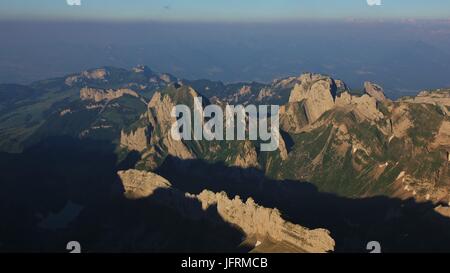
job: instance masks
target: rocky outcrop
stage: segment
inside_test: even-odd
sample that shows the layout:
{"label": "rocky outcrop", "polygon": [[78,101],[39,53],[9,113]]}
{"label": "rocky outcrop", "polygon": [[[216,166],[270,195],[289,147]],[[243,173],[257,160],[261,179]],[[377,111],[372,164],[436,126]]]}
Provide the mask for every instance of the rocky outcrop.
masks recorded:
{"label": "rocky outcrop", "polygon": [[238,167],[243,169],[252,168],[257,168],[258,166],[258,162],[257,153],[255,148],[251,141],[246,140],[241,144],[239,145],[241,146],[239,150],[240,151],[234,160],[231,164],[231,166],[233,166]]}
{"label": "rocky outcrop", "polygon": [[349,90],[349,89],[345,82],[341,80],[335,80],[336,85],[338,92],[344,92]]}
{"label": "rocky outcrop", "polygon": [[444,120],[446,121],[443,121],[437,133],[433,142],[433,143],[429,146],[433,148],[437,148],[441,147],[446,148],[450,150],[450,121],[448,120]]}
{"label": "rocky outcrop", "polygon": [[296,83],[290,95],[289,102],[296,102],[305,101],[305,109],[309,122],[312,123],[318,119],[325,112],[333,108],[337,89],[335,81],[332,78],[318,74],[307,73],[300,76],[299,83]]}
{"label": "rocky outcrop", "polygon": [[134,91],[130,89],[120,89],[114,90],[110,89],[106,90],[101,89],[89,88],[85,87],[80,90],[80,99],[83,100],[88,100],[96,102],[109,101],[119,98],[125,95],[129,95],[135,97],[139,97],[139,95]]}
{"label": "rocky outcrop", "polygon": [[434,211],[438,213],[443,216],[450,218],[450,206],[444,206],[440,205],[436,207],[435,207]]}
{"label": "rocky outcrop", "polygon": [[407,135],[408,130],[413,127],[413,123],[410,117],[409,116],[408,110],[408,106],[404,104],[402,105],[398,105],[400,106],[394,108],[391,113],[391,120],[392,128],[391,137],[389,142],[395,137],[399,139],[400,139]]}
{"label": "rocky outcrop", "polygon": [[244,96],[250,94],[251,94],[251,86],[247,85],[242,86],[239,90],[238,93],[239,96]]}
{"label": "rocky outcrop", "polygon": [[300,83],[300,77],[289,77],[285,78],[277,79],[273,80],[272,85],[275,88],[288,88],[292,89],[295,85],[295,84]]}
{"label": "rocky outcrop", "polygon": [[372,97],[376,99],[377,101],[382,102],[386,101],[386,99],[383,88],[380,86],[374,83],[369,82],[365,82],[364,85],[364,89],[365,93]]}
{"label": "rocky outcrop", "polygon": [[129,150],[130,151],[134,151],[143,152],[147,147],[149,143],[149,140],[147,135],[148,133],[148,128],[144,127],[140,127],[142,128],[137,128],[137,129],[128,133],[123,130],[121,132],[120,142],[120,146]]}
{"label": "rocky outcrop", "polygon": [[347,92],[342,92],[336,99],[336,106],[344,107],[351,111],[358,117],[360,121],[365,120],[379,120],[385,116],[378,110],[377,104],[377,100],[375,98],[365,94],[361,96],[354,96]]}
{"label": "rocky outcrop", "polygon": [[307,252],[316,253],[326,252],[334,250],[335,242],[330,236],[328,230],[320,229],[310,230],[286,221],[281,217],[281,213],[276,209],[265,208],[255,203],[254,199],[248,198],[244,203],[238,195],[234,199],[230,199],[225,192],[215,193],[205,190],[198,195],[188,195],[192,198],[196,198],[200,201],[204,210],[206,210],[213,206],[216,207],[219,214],[225,221],[238,227],[248,236],[254,236],[263,238],[268,237],[276,241],[282,241],[287,242],[300,248]]}
{"label": "rocky outcrop", "polygon": [[432,104],[438,106],[443,113],[448,116],[450,116],[450,89],[436,89],[438,90],[430,91],[424,91],[420,92],[417,96],[410,98],[412,97],[404,98],[400,99],[400,101],[404,102],[420,104]]}
{"label": "rocky outcrop", "polygon": [[227,99],[228,102],[236,104],[240,102],[243,97],[247,97],[252,95],[252,87],[249,85],[243,85],[237,92],[233,94],[228,98]]}
{"label": "rocky outcrop", "polygon": [[288,152],[287,148],[286,143],[280,133],[279,142],[279,151],[281,160],[285,160],[288,159]]}
{"label": "rocky outcrop", "polygon": [[275,95],[273,91],[273,89],[269,88],[265,87],[267,88],[262,88],[259,92],[257,97],[256,100],[257,101],[259,102],[264,100],[264,99],[273,97]]}
{"label": "rocky outcrop", "polygon": [[[171,116],[171,112],[175,104],[170,95],[157,92],[154,95],[148,105],[148,119],[152,126],[157,129],[158,133],[153,135],[151,139],[151,145],[163,146],[169,155],[182,159],[193,159],[194,155],[186,145],[182,141],[174,140],[171,135],[171,126],[176,122],[175,118]],[[194,90],[190,88],[186,95],[190,95],[192,99],[198,95]],[[183,90],[179,90],[180,92],[184,92]]]}
{"label": "rocky outcrop", "polygon": [[161,74],[159,77],[160,80],[166,83],[171,83],[176,81],[177,79],[172,76],[169,74]]}
{"label": "rocky outcrop", "polygon": [[65,84],[69,86],[73,86],[77,81],[78,83],[79,77],[80,76],[70,76],[65,79]]}
{"label": "rocky outcrop", "polygon": [[[225,192],[217,193],[206,190],[197,195],[187,193],[185,194],[176,189],[172,188],[170,182],[163,178],[157,175],[152,173],[134,170],[127,171],[122,171],[118,173],[125,190],[125,195],[129,198],[136,199],[150,197],[159,189],[165,190],[166,194],[162,193],[154,197],[161,205],[167,206],[180,212],[184,217],[196,219],[209,216],[206,212],[198,216],[198,211],[192,208],[193,204],[190,200],[194,200],[199,202],[203,211],[211,210],[215,210],[220,217],[225,221],[241,230],[248,237],[257,237],[259,241],[269,240],[279,242],[284,242],[294,246],[298,249],[305,252],[320,253],[334,251],[335,242],[330,236],[330,231],[323,229],[318,229],[310,230],[299,225],[294,224],[283,219],[280,212],[276,209],[266,208],[259,205],[250,197],[244,202],[237,196],[231,200]],[[212,217],[205,220],[214,221]]]}
{"label": "rocky outcrop", "polygon": [[65,81],[65,85],[71,86],[83,80],[83,79],[90,80],[105,80],[106,78],[109,74],[107,70],[103,68],[99,68],[101,69],[96,69],[87,71],[83,71],[81,74],[67,77]]}
{"label": "rocky outcrop", "polygon": [[[318,74],[307,73],[297,78],[297,82],[291,92],[289,102],[284,109],[286,113],[294,111],[302,115],[301,111],[294,109],[300,106],[291,104],[295,102],[303,102],[302,109],[307,118],[308,123],[313,123],[321,117],[326,112],[338,106],[342,107],[346,107],[359,117],[360,120],[376,120],[383,118],[383,114],[378,110],[377,102],[385,102],[386,98],[381,87],[375,84],[368,82],[365,83],[365,90],[366,94],[361,96],[356,96],[349,93],[347,85],[342,80],[335,80],[329,77]],[[299,131],[304,124],[298,118],[292,117],[289,119],[284,118],[282,121],[286,127],[294,127],[298,129],[294,130],[290,129],[289,131]]]}
{"label": "rocky outcrop", "polygon": [[303,102],[292,102],[285,105],[281,106],[280,111],[280,125],[281,129],[287,132],[297,133],[301,132],[304,127],[308,124],[308,120],[304,106]]}
{"label": "rocky outcrop", "polygon": [[450,89],[437,89],[439,90],[431,91],[423,91],[418,94],[411,102],[420,103],[441,104],[441,105],[450,106]]}
{"label": "rocky outcrop", "polygon": [[125,197],[132,199],[138,199],[147,197],[153,194],[155,190],[162,189],[167,189],[171,187],[170,182],[160,176],[153,173],[135,170],[129,170],[125,171],[119,171],[118,174],[122,182],[125,192]]}
{"label": "rocky outcrop", "polygon": [[[291,101],[280,108],[280,126],[285,132],[298,133],[310,130],[326,123],[326,121],[312,124],[327,111],[336,110],[346,113],[352,112],[360,121],[368,120],[369,121],[377,121],[385,117],[383,113],[379,111],[376,99],[366,94],[360,96],[352,95],[347,91],[343,91],[339,94],[333,97],[332,89],[329,90],[323,89],[318,92],[316,88],[316,93],[327,94],[322,101],[318,95],[312,98],[301,94],[305,94],[297,84],[291,92],[291,100],[301,100],[298,102]],[[342,91],[347,89],[346,84],[340,81],[339,85]],[[312,88],[309,92],[314,92]]]}

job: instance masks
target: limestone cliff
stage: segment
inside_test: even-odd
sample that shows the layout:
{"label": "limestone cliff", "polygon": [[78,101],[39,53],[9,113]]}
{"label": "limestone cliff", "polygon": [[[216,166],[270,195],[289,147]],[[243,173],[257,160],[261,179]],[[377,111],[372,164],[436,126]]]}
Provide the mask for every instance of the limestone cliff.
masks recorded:
{"label": "limestone cliff", "polygon": [[299,102],[305,99],[305,109],[309,122],[312,123],[318,119],[322,114],[334,107],[334,102],[336,94],[337,88],[335,81],[332,78],[318,74],[307,73],[300,76],[299,81],[294,87],[290,95],[289,102]]}
{"label": "limestone cliff", "polygon": [[[151,139],[151,144],[157,146],[162,146],[169,155],[182,159],[191,159],[195,157],[187,146],[182,141],[174,140],[171,135],[171,128],[177,119],[171,116],[171,112],[176,103],[170,95],[157,92],[154,95],[148,105],[148,119],[154,128],[157,128],[158,134],[154,134]],[[189,93],[192,99],[197,95],[194,90],[190,89]],[[178,91],[182,92],[184,91],[180,90]]]}
{"label": "limestone cliff", "polygon": [[87,71],[83,71],[81,74],[77,75],[70,76],[65,79],[65,84],[69,86],[71,86],[78,82],[80,82],[84,79],[91,80],[105,80],[105,79],[109,74],[107,70],[103,68],[98,68],[100,69],[96,69]]}
{"label": "limestone cliff", "polygon": [[380,86],[374,83],[369,82],[365,82],[364,85],[364,89],[365,93],[372,97],[376,99],[377,101],[382,102],[386,101],[386,99],[383,88]]}
{"label": "limestone cliff", "polygon": [[285,105],[281,106],[280,111],[280,125],[281,129],[287,132],[298,133],[302,131],[304,127],[308,125],[308,118],[305,111],[305,107],[304,102],[290,102]]}
{"label": "limestone cliff", "polygon": [[385,116],[378,110],[376,98],[370,96],[366,94],[360,96],[356,96],[352,95],[348,92],[342,92],[336,99],[336,106],[340,107],[347,108],[347,110],[352,112],[358,117],[360,121],[367,120],[371,121],[374,120],[379,120]]}
{"label": "limestone cliff", "polygon": [[240,168],[245,169],[253,167],[253,168],[257,168],[258,166],[258,162],[257,153],[255,148],[251,141],[246,140],[239,144],[240,148],[239,147],[239,152],[232,162],[231,166],[239,167]]}
{"label": "limestone cliff", "polygon": [[[257,237],[260,241],[267,240],[291,244],[301,251],[317,253],[329,252],[334,250],[335,242],[330,236],[329,230],[321,229],[310,230],[299,225],[294,224],[283,219],[280,212],[276,209],[266,208],[259,205],[250,197],[244,203],[238,195],[234,199],[230,199],[225,192],[217,193],[206,190],[197,195],[187,193],[185,194],[176,189],[172,188],[170,182],[163,178],[153,173],[134,170],[118,172],[119,176],[125,189],[125,194],[128,198],[135,199],[143,198],[151,196],[159,189],[167,190],[166,194],[162,193],[155,197],[160,204],[170,207],[182,213],[184,217],[197,219],[200,217],[207,217],[207,214],[197,215],[196,210],[190,209],[192,203],[188,200],[195,200],[199,202],[203,210],[206,211],[211,209],[216,210],[222,219],[241,230],[248,237]],[[214,219],[205,218],[206,220],[214,221]]]}
{"label": "limestone cliff", "polygon": [[125,95],[129,95],[135,97],[139,97],[139,95],[134,91],[130,89],[120,89],[114,90],[110,89],[106,90],[101,89],[89,88],[85,87],[80,90],[80,99],[83,100],[88,100],[96,102],[108,101],[116,99],[121,97]]}
{"label": "limestone cliff", "polygon": [[149,140],[147,134],[148,136],[148,128],[144,127],[140,127],[142,128],[138,128],[134,131],[132,131],[128,133],[123,130],[121,132],[120,142],[120,146],[126,148],[130,151],[134,151],[143,152],[146,148],[147,150]]}
{"label": "limestone cliff", "polygon": [[166,189],[171,187],[171,183],[162,177],[150,172],[146,172],[135,170],[128,170],[126,171],[119,171],[118,174],[122,182],[125,192],[125,197],[132,199],[138,199],[147,197],[153,194],[155,190],[160,189]]}
{"label": "limestone cliff", "polygon": [[[291,92],[289,102],[280,108],[280,125],[283,130],[287,132],[298,133],[305,131],[309,131],[314,128],[320,127],[320,125],[326,123],[325,121],[315,124],[324,113],[328,111],[335,110],[353,114],[361,121],[367,120],[370,121],[376,121],[384,117],[383,113],[378,108],[377,99],[369,94],[365,94],[361,96],[350,94],[348,88],[345,83],[339,80],[335,80],[329,77],[316,74],[305,74],[297,79],[298,83],[296,83]],[[336,94],[337,89],[340,93]]]}
{"label": "limestone cliff", "polygon": [[139,96],[136,92],[130,89],[123,88],[115,90],[111,89],[106,90],[93,88],[92,88],[85,87],[80,90],[80,99],[83,100],[90,100],[95,102],[108,101],[116,99],[121,97],[125,95],[129,95],[138,98]]}
{"label": "limestone cliff", "polygon": [[320,253],[334,250],[335,241],[329,235],[329,230],[321,229],[310,230],[295,224],[286,221],[281,217],[281,213],[276,209],[267,208],[260,206],[250,197],[244,203],[238,195],[234,199],[230,199],[225,192],[215,193],[205,190],[198,195],[188,195],[192,198],[196,198],[202,203],[202,207],[205,211],[212,206],[215,206],[219,214],[226,221],[240,228],[248,236],[254,236],[262,238],[268,237],[276,241],[284,241],[311,253]]}
{"label": "limestone cliff", "polygon": [[438,106],[443,113],[448,116],[450,115],[450,90],[448,89],[437,89],[439,90],[431,91],[424,91],[420,92],[417,96],[410,98],[412,97],[404,98],[403,98],[398,101],[420,104],[432,104]]}
{"label": "limestone cliff", "polygon": [[[344,82],[340,80],[335,80],[330,77],[318,74],[307,73],[300,76],[291,92],[289,102],[284,109],[289,118],[283,117],[281,122],[287,127],[295,127],[288,130],[290,131],[299,132],[305,124],[299,118],[299,116],[305,115],[309,124],[313,123],[319,119],[324,113],[338,106],[343,107],[347,107],[349,111],[353,111],[360,119],[377,120],[384,116],[377,108],[377,101],[382,102],[386,101],[383,89],[378,85],[368,82],[365,83],[365,89],[366,95],[358,96],[352,95],[348,92],[348,88]],[[292,103],[302,102],[301,109],[294,110],[301,106]],[[291,112],[297,112],[297,117],[293,116]],[[339,89],[340,93],[336,94]]]}

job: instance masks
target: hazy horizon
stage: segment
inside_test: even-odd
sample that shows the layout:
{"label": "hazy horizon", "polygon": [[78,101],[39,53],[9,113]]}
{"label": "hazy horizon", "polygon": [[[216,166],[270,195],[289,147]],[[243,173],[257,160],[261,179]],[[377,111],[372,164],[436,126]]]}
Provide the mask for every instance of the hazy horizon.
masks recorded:
{"label": "hazy horizon", "polygon": [[383,85],[391,96],[416,93],[420,90],[450,86],[450,1],[435,0],[427,1],[412,0],[379,1],[381,5],[376,5],[377,1],[357,0],[330,1],[324,0],[284,0],[280,1],[262,0],[224,0],[206,1],[157,0],[153,1],[81,0],[80,5],[67,5],[78,1],[54,0],[32,1],[18,0],[0,2],[0,30],[3,38],[0,47],[0,83],[26,83],[73,73],[92,68],[110,66],[129,68],[139,64],[145,64],[157,71],[170,73],[185,79],[208,79],[228,82],[249,81],[268,82],[276,78],[297,75],[306,71],[328,74],[344,80],[353,88],[361,88],[364,81],[369,80]]}
{"label": "hazy horizon", "polygon": [[268,82],[275,78],[296,75],[306,71],[328,74],[344,80],[352,87],[358,89],[365,80],[375,81],[384,86],[390,95],[413,94],[420,90],[450,86],[450,23],[445,21],[389,21],[387,22],[363,21],[313,21],[274,23],[177,23],[148,22],[144,23],[11,21],[0,22],[0,27],[4,40],[0,47],[0,83],[25,83],[64,75],[102,66],[132,67],[138,64],[145,64],[157,71],[171,73],[181,78],[192,79],[204,78],[226,82],[249,81]]}

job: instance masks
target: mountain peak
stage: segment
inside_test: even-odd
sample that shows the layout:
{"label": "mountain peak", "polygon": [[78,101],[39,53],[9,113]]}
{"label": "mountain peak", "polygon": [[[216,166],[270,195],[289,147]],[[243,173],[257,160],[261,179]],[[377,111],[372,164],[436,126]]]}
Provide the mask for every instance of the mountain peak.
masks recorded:
{"label": "mountain peak", "polygon": [[377,101],[382,102],[386,101],[387,99],[384,93],[384,90],[380,85],[367,81],[364,84],[364,89],[365,93],[372,97],[374,97]]}

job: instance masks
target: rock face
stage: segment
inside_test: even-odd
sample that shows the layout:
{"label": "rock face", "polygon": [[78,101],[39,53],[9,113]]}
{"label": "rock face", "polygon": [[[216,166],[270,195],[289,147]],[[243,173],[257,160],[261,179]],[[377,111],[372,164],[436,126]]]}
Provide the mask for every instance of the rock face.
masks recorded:
{"label": "rock face", "polygon": [[[181,141],[174,140],[171,136],[171,126],[176,122],[175,118],[171,116],[171,112],[176,103],[174,102],[172,97],[168,94],[163,94],[157,91],[154,95],[148,105],[148,118],[153,127],[154,128],[158,128],[158,134],[153,136],[152,135],[151,144],[155,146],[163,146],[169,155],[182,159],[191,159],[195,157],[185,144]],[[197,94],[193,89],[189,89],[189,92],[185,92],[187,96],[188,94],[192,100]],[[180,93],[185,91],[178,90]]]}
{"label": "rock face", "polygon": [[411,102],[422,103],[441,104],[446,106],[450,106],[450,90],[446,89],[439,89],[432,92],[430,91],[423,91],[418,94]]}
{"label": "rock face", "polygon": [[[318,127],[316,125],[311,127],[325,112],[338,109],[347,113],[351,112],[361,121],[367,120],[370,121],[377,121],[385,116],[379,111],[376,98],[369,94],[365,94],[361,96],[351,95],[345,83],[340,80],[335,80],[329,77],[317,74],[312,74],[308,73],[296,78],[296,82],[291,92],[289,102],[281,107],[280,112],[280,126],[285,132],[298,133]],[[377,97],[382,98],[381,94],[371,91]]]}
{"label": "rock face", "polygon": [[280,109],[280,126],[284,131],[288,132],[297,133],[301,132],[304,127],[308,125],[308,118],[306,114],[304,106],[304,102],[293,102],[282,106]]}
{"label": "rock face", "polygon": [[377,101],[381,102],[386,101],[386,97],[385,97],[383,88],[380,86],[376,84],[369,82],[365,82],[364,85],[364,89],[365,93],[376,99]]}
{"label": "rock face", "polygon": [[120,143],[121,147],[127,148],[129,151],[133,151],[142,152],[148,147],[149,141],[148,136],[147,138],[148,132],[148,128],[144,127],[140,127],[142,128],[138,128],[134,131],[127,133],[123,130],[121,132]]}
{"label": "rock face", "polygon": [[162,82],[168,83],[175,82],[177,79],[172,76],[168,74],[164,74],[166,73],[159,75],[159,80],[164,81]]}
{"label": "rock face", "polygon": [[281,214],[277,209],[266,208],[258,205],[252,198],[248,198],[246,202],[243,202],[238,195],[234,199],[230,199],[225,192],[215,193],[205,190],[197,196],[191,195],[191,197],[197,199],[201,202],[203,210],[206,210],[212,206],[216,206],[219,214],[224,220],[239,227],[247,236],[268,237],[276,241],[284,241],[296,246],[310,253],[320,253],[334,250],[335,242],[329,235],[329,231],[322,229],[309,230],[298,225],[293,224],[282,219]]}
{"label": "rock face", "polygon": [[365,94],[361,96],[354,96],[347,92],[342,92],[336,99],[336,106],[346,107],[354,113],[358,117],[360,121],[365,120],[379,120],[385,116],[378,110],[377,104],[377,100],[375,98]]}
{"label": "rock face", "polygon": [[[292,245],[305,252],[320,253],[334,251],[335,242],[330,236],[329,230],[321,229],[311,230],[289,222],[283,219],[280,212],[276,209],[267,208],[260,206],[250,197],[245,203],[237,195],[234,199],[230,199],[225,192],[217,193],[206,190],[197,195],[190,194],[188,193],[184,194],[176,189],[172,188],[170,182],[159,176],[153,173],[134,170],[120,171],[118,174],[122,181],[125,191],[125,195],[129,198],[136,199],[150,197],[157,189],[163,189],[168,190],[166,195],[162,194],[157,199],[161,204],[172,208],[182,213],[184,217],[196,219],[202,217],[189,208],[193,204],[188,200],[197,200],[204,211],[212,209],[216,210],[223,220],[237,227],[248,237],[256,237],[261,241],[268,239],[279,242],[285,242]],[[206,218],[206,220],[214,220]]]}
{"label": "rock face", "polygon": [[244,85],[239,91],[238,94],[242,96],[247,95],[251,93],[251,86]]}
{"label": "rock face", "polygon": [[448,116],[450,115],[450,90],[448,89],[437,89],[439,90],[431,91],[423,91],[419,93],[416,97],[410,98],[404,98],[399,101],[419,104],[432,104],[438,106],[443,113]]}
{"label": "rock face", "polygon": [[438,213],[443,216],[448,217],[450,218],[450,207],[448,206],[444,206],[441,205],[437,206],[434,210]]}
{"label": "rock face", "polygon": [[394,139],[394,137],[398,138],[402,138],[406,136],[409,129],[413,127],[413,123],[410,118],[408,114],[408,105],[404,104],[403,105],[399,105],[399,107],[394,108],[392,111],[390,120],[392,125],[391,128],[391,134],[390,140]]}
{"label": "rock face", "polygon": [[71,86],[83,80],[83,79],[92,80],[102,80],[104,81],[109,74],[107,70],[103,68],[98,68],[100,69],[96,69],[88,71],[83,71],[81,74],[67,77],[65,81],[65,85]]}
{"label": "rock face", "polygon": [[69,86],[71,86],[75,84],[79,79],[79,77],[77,76],[70,76],[65,79],[65,84]]}
{"label": "rock face", "polygon": [[232,166],[239,167],[243,169],[251,168],[252,167],[257,168],[258,166],[258,162],[256,150],[251,141],[245,140],[242,145],[239,153],[232,164]]}
{"label": "rock face", "polygon": [[139,95],[134,91],[130,89],[119,89],[115,90],[109,89],[107,90],[91,88],[82,88],[80,91],[80,99],[83,100],[88,100],[96,102],[108,101],[116,99],[121,97],[125,95],[129,95],[135,97],[139,97]]}
{"label": "rock face", "polygon": [[126,171],[119,171],[118,174],[121,180],[124,187],[126,197],[132,199],[138,199],[147,197],[153,194],[155,190],[160,189],[167,189],[171,187],[171,183],[162,177],[150,172],[146,172],[135,170],[128,170]]}
{"label": "rock face", "polygon": [[450,150],[450,121],[447,120],[443,122],[442,123],[435,137],[434,142],[429,145],[433,148],[443,147],[444,148]]}
{"label": "rock face", "polygon": [[318,119],[322,114],[334,107],[334,102],[336,94],[337,88],[335,81],[332,78],[318,74],[307,73],[300,76],[299,81],[294,87],[289,98],[289,102],[299,102],[305,99],[305,109],[309,122],[312,123]]}
{"label": "rock face", "polygon": [[349,90],[349,89],[345,82],[341,80],[335,80],[336,86],[338,91],[340,92],[344,92]]}
{"label": "rock face", "polygon": [[281,159],[282,160],[284,161],[285,160],[288,158],[288,152],[287,148],[286,143],[281,135],[280,134],[279,143],[279,151]]}
{"label": "rock face", "polygon": [[264,88],[260,90],[256,99],[258,101],[263,101],[265,98],[269,98],[274,96],[275,95],[272,89],[268,88]]}
{"label": "rock face", "polygon": [[[306,113],[307,123],[311,124],[318,120],[324,113],[338,106],[342,107],[346,107],[359,117],[360,120],[378,120],[384,116],[377,108],[377,102],[383,102],[387,101],[382,88],[375,84],[368,82],[365,83],[365,90],[366,94],[361,96],[356,96],[352,95],[348,92],[348,88],[344,82],[340,80],[335,80],[329,77],[318,74],[307,73],[300,76],[291,92],[289,103],[285,107],[286,114],[292,117],[288,119],[282,117],[282,123],[284,122],[285,127],[293,127],[289,131],[298,133],[305,124],[299,117]],[[300,106],[291,104],[297,102],[303,102],[302,111],[300,109],[294,110]],[[292,115],[293,112],[298,114]],[[336,94],[339,90],[339,95]]]}

